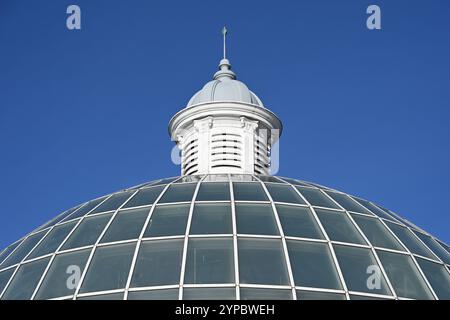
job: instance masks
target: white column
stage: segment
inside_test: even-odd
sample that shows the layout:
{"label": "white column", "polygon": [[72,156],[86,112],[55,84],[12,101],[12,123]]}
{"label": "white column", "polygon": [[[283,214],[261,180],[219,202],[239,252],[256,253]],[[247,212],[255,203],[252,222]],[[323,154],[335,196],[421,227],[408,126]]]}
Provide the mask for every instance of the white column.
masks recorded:
{"label": "white column", "polygon": [[242,128],[243,148],[242,166],[244,174],[254,174],[255,154],[255,138],[256,130],[258,127],[258,121],[250,120],[244,117],[240,118]]}
{"label": "white column", "polygon": [[196,129],[198,136],[198,174],[207,174],[210,170],[210,153],[211,155],[210,148],[211,130],[213,123],[213,117],[208,117],[198,120],[194,120],[194,128]]}

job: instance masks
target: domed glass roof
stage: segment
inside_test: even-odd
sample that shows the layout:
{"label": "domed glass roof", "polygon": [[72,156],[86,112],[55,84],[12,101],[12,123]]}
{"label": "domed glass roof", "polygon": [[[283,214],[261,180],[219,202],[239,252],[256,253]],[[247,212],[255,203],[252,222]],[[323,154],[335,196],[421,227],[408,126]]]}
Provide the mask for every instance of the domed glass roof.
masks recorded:
{"label": "domed glass roof", "polygon": [[92,200],[66,211],[0,252],[0,299],[273,299],[450,299],[449,247],[445,244],[396,214],[371,202],[311,183],[281,177],[242,175],[202,175],[158,180]]}

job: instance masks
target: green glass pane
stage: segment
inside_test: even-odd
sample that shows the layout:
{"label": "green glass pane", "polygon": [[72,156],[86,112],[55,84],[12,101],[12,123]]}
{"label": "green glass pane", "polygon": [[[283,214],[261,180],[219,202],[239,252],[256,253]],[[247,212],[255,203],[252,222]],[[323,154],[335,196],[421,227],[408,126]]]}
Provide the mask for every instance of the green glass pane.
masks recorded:
{"label": "green glass pane", "polygon": [[289,285],[284,253],[282,247],[281,240],[275,239],[258,239],[240,238],[238,241],[239,266],[240,282],[246,284]]}
{"label": "green glass pane", "polygon": [[233,246],[233,242],[232,238],[207,238],[203,239],[199,238],[196,239],[192,238],[189,240],[186,264],[185,277],[185,283],[190,284],[203,284],[226,283],[234,283],[234,269]]}
{"label": "green glass pane", "polygon": [[88,296],[82,297],[77,297],[76,301],[77,300],[123,300],[124,293],[122,292],[118,292],[120,293],[114,293],[99,295]]}
{"label": "green glass pane", "polygon": [[328,191],[324,191],[345,209],[349,211],[373,215],[367,209],[348,196],[344,194],[337,193]]}
{"label": "green glass pane", "polygon": [[161,203],[178,202],[191,202],[193,197],[194,192],[197,184],[195,183],[188,183],[186,184],[175,184],[170,186],[166,191],[162,197],[159,202]]}
{"label": "green glass pane", "polygon": [[321,231],[309,208],[295,206],[281,205],[276,205],[278,215],[280,219],[281,223],[285,236],[289,236],[307,238],[324,239]]}
{"label": "green glass pane", "polygon": [[106,226],[108,222],[112,216],[111,212],[110,214],[100,215],[85,218],[78,226],[65,243],[62,248],[62,250],[85,246],[92,245],[96,242]]}
{"label": "green glass pane", "polygon": [[[20,240],[18,241],[4,249],[0,255],[0,266],[2,265],[1,263],[16,249],[18,245],[22,243],[22,240]],[[4,266],[0,267],[3,268],[3,267]]]}
{"label": "green glass pane", "polygon": [[377,262],[370,249],[338,245],[334,245],[334,249],[347,286],[348,290],[352,291],[365,292],[373,294],[378,294],[389,295],[391,294],[386,281]]}
{"label": "green glass pane", "polygon": [[406,247],[413,253],[427,257],[433,259],[435,259],[434,255],[417,239],[411,231],[406,228],[393,223],[387,222],[388,226],[395,234]]}
{"label": "green glass pane", "polygon": [[97,248],[88,269],[80,290],[81,293],[119,289],[124,288],[130,271],[131,262],[136,244],[134,243],[128,243]]}
{"label": "green glass pane", "polygon": [[234,182],[233,185],[234,199],[237,201],[269,201],[260,183],[252,183],[238,182]]}
{"label": "green glass pane", "polygon": [[339,207],[331,200],[323,194],[320,190],[316,189],[308,188],[297,186],[296,187],[306,199],[312,206],[318,206],[323,207],[334,208],[339,209]]}
{"label": "green glass pane", "polygon": [[107,230],[101,241],[101,243],[126,240],[133,239],[137,239],[142,231],[142,229],[151,208],[143,208],[141,209],[134,209],[122,211],[119,211],[110,225]]}
{"label": "green glass pane", "polygon": [[347,242],[361,244],[365,244],[365,242],[354,225],[344,212],[340,212],[320,209],[315,209],[316,212],[324,228],[330,239],[334,241]]}
{"label": "green glass pane", "polygon": [[360,295],[350,295],[350,300],[388,300],[383,298],[377,297],[368,296]]}
{"label": "green glass pane", "polygon": [[154,237],[165,236],[184,235],[186,232],[186,226],[189,213],[190,205],[166,205],[164,206],[157,206],[151,216],[151,218],[144,235],[144,237]]}
{"label": "green glass pane", "polygon": [[236,291],[234,287],[232,288],[183,288],[183,300],[236,300]]}
{"label": "green glass pane", "polygon": [[266,187],[268,190],[273,200],[273,201],[300,204],[305,204],[304,200],[301,197],[291,186],[287,185],[266,183]]}
{"label": "green glass pane", "polygon": [[414,232],[428,247],[445,263],[450,265],[450,255],[447,250],[446,250],[436,241],[430,237],[419,232],[415,231]]}
{"label": "green glass pane", "polygon": [[240,296],[241,300],[292,300],[292,292],[289,290],[270,289],[262,288],[240,288]]}
{"label": "green glass pane", "polygon": [[178,300],[179,290],[180,289],[160,289],[156,290],[136,291],[130,291],[128,294],[128,300]]}
{"label": "green glass pane", "polygon": [[18,248],[2,263],[1,267],[4,268],[18,263],[22,261],[27,255],[36,245],[48,231],[49,230],[45,230],[30,236],[22,242]]}
{"label": "green glass pane", "polygon": [[450,300],[450,277],[449,273],[443,265],[432,262],[421,258],[417,258],[417,263],[418,261],[420,267],[424,273],[433,290],[440,300]]}
{"label": "green glass pane", "polygon": [[81,275],[84,270],[86,263],[90,253],[90,249],[84,250],[61,254],[56,256],[49,269],[40,287],[35,299],[49,299],[66,296],[74,294],[76,288]]}
{"label": "green glass pane", "polygon": [[366,217],[361,215],[352,214],[353,218],[367,238],[370,243],[374,246],[397,250],[404,251],[403,247],[400,244],[395,238],[379,220],[375,218]]}
{"label": "green glass pane", "polygon": [[12,275],[15,270],[15,268],[10,268],[10,269],[0,272],[0,295],[1,295]]}
{"label": "green glass pane", "polygon": [[335,289],[340,289],[342,288],[337,271],[327,244],[311,242],[288,240],[287,243],[292,270],[296,286]]}
{"label": "green glass pane", "polygon": [[55,252],[56,250],[69,233],[72,230],[76,223],[77,222],[73,221],[55,227],[50,232],[43,240],[33,251],[27,259],[31,259],[51,253]]}
{"label": "green glass pane", "polygon": [[132,197],[124,206],[124,208],[135,207],[139,206],[150,205],[154,203],[164,188],[164,186],[155,186],[157,187],[152,187],[144,189],[139,190],[139,192]]}
{"label": "green glass pane", "polygon": [[159,240],[143,242],[141,245],[137,259],[135,268],[131,283],[131,287],[140,287],[166,285],[178,284],[180,280],[181,261],[182,257],[183,240]]}
{"label": "green glass pane", "polygon": [[365,200],[358,198],[354,197],[352,197],[366,208],[370,210],[371,212],[380,217],[392,221],[397,221],[393,217],[384,211],[382,210],[377,206]]}
{"label": "green glass pane", "polygon": [[195,201],[226,201],[230,200],[230,187],[229,183],[218,183],[220,182],[214,183],[215,182],[207,183],[203,182],[200,186],[200,188]]}
{"label": "green glass pane", "polygon": [[6,290],[3,295],[2,300],[29,300],[32,296],[37,285],[44,271],[47,266],[50,259],[49,257],[43,259],[37,260],[20,266],[17,272]]}
{"label": "green glass pane", "polygon": [[232,232],[231,205],[227,204],[195,204],[190,230],[190,234],[231,234]]}
{"label": "green glass pane", "polygon": [[103,201],[104,201],[106,197],[101,197],[103,198],[96,199],[89,202],[83,205],[80,209],[76,211],[71,215],[66,219],[69,220],[70,220],[78,218],[87,214]]}
{"label": "green glass pane", "polygon": [[434,299],[424,280],[412,260],[410,256],[400,254],[377,250],[377,254],[381,262],[394,289],[399,297],[418,299]]}
{"label": "green glass pane", "polygon": [[261,181],[265,182],[282,183],[284,182],[279,179],[279,178],[272,176],[268,176],[258,175],[258,177]]}
{"label": "green glass pane", "polygon": [[124,192],[118,193],[113,195],[96,208],[96,209],[89,213],[89,215],[97,213],[115,210],[119,208],[135,191],[126,191],[128,192]]}
{"label": "green glass pane", "polygon": [[256,234],[277,235],[279,234],[272,208],[269,204],[236,204],[236,209],[237,231],[240,234]]}
{"label": "green glass pane", "polygon": [[346,300],[346,298],[345,294],[340,293],[322,292],[310,291],[298,290],[296,291],[297,295],[297,300]]}

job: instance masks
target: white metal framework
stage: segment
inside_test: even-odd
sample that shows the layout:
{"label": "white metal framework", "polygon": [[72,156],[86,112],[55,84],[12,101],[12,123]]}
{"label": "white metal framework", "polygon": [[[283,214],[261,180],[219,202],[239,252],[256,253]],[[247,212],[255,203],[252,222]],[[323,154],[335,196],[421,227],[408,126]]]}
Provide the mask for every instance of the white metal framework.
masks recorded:
{"label": "white metal framework", "polygon": [[[51,279],[54,284],[67,281],[66,277],[52,278],[52,273],[60,258],[86,252],[87,260],[81,265],[82,271],[81,278],[76,287],[61,296],[49,296],[48,299],[78,299],[89,298],[134,299],[140,295],[153,294],[158,298],[188,299],[207,295],[212,298],[248,299],[266,295],[270,298],[297,299],[307,299],[313,297],[348,299],[366,298],[397,299],[449,299],[450,282],[448,246],[416,227],[397,215],[370,202],[353,197],[338,191],[291,179],[267,176],[229,175],[189,176],[159,180],[88,202],[73,210],[69,210],[52,223],[38,229],[4,250],[0,256],[0,299],[40,299],[47,296],[45,283]],[[177,279],[152,285],[136,285],[132,280],[139,272],[138,264],[143,262],[141,255],[145,247],[170,242],[179,243],[180,264]],[[189,262],[189,248],[195,243],[203,243],[201,239],[209,239],[210,250],[220,260],[221,252],[229,252],[228,260],[230,275],[228,281],[215,283],[198,283],[186,282],[188,271],[192,274],[192,266]],[[296,252],[291,246],[300,245],[312,252],[317,245],[330,255],[329,269],[334,269],[338,285],[327,283],[319,286],[307,285],[308,279],[298,278],[303,266],[296,258]],[[106,290],[83,290],[92,280],[92,273],[97,272],[99,263],[94,258],[106,249],[114,252],[115,248],[127,248],[121,253],[128,257],[122,276],[109,283]],[[246,277],[249,268],[246,247],[260,244],[264,244],[255,251],[265,250],[266,243],[274,248],[271,253],[279,254],[274,266],[281,266],[279,284],[263,277],[249,281]],[[350,259],[354,253],[362,253],[371,258],[372,263],[379,266],[384,284],[384,293],[363,288],[360,279],[353,279],[348,273],[346,259]],[[192,229],[198,214],[196,210],[198,205],[208,207],[221,206],[229,208],[226,216],[231,226],[228,232],[198,234]],[[149,236],[146,232],[156,220],[155,213],[163,207],[170,210],[178,206],[185,206],[187,210],[182,230],[161,236]],[[102,238],[111,232],[122,217],[130,217],[142,209],[143,221],[135,237],[103,243]],[[293,210],[305,210],[323,236],[292,235],[292,224],[286,218],[286,208]],[[66,249],[65,245],[78,234],[90,220],[95,219],[105,219],[92,243]],[[245,217],[252,207],[269,208],[270,216],[260,224],[264,228],[269,225],[274,231],[249,231]],[[370,240],[373,236],[360,221],[366,219],[380,226],[379,236],[393,238],[397,248],[374,245]],[[326,220],[330,217],[344,219],[348,222],[348,233],[361,240],[340,240]],[[68,230],[52,252],[34,256],[56,237],[57,231],[63,226],[69,226]],[[407,267],[414,271],[414,275],[401,279],[392,263],[396,260],[406,261],[402,268]],[[24,269],[42,265],[35,276],[27,279],[27,287],[20,283]],[[140,195],[156,189],[157,196],[143,205],[137,201]],[[179,201],[180,188],[186,188],[190,190],[186,198]],[[335,195],[343,197],[353,205],[355,211],[345,209],[346,203]],[[226,195],[222,201],[223,192],[212,192],[208,189],[224,186]],[[208,272],[208,268],[214,268],[214,264],[204,264],[198,274]],[[41,237],[27,248],[25,253],[21,251],[36,235]],[[398,284],[409,280],[410,292]],[[213,242],[230,244],[229,249],[220,246],[214,247]],[[213,195],[211,200],[205,200],[204,193]],[[100,268],[108,268],[106,259],[103,266],[100,261]],[[15,254],[22,258],[13,263]],[[293,194],[292,198],[283,198],[287,194]],[[324,265],[317,265],[318,273]],[[317,199],[325,201],[318,206]],[[16,296],[22,286],[24,291]],[[312,198],[310,192],[318,193]],[[143,259],[153,259],[151,255]],[[207,224],[208,229],[215,226]],[[402,230],[400,235],[396,226]],[[387,261],[386,256],[394,258]],[[177,225],[174,219],[171,225]]]}

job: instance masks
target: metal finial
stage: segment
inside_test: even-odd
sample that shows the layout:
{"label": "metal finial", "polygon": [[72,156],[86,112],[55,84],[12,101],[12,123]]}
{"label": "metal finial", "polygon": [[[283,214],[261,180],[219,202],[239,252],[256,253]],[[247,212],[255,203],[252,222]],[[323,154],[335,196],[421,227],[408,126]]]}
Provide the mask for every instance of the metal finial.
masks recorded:
{"label": "metal finial", "polygon": [[228,31],[227,30],[225,26],[224,26],[222,30],[223,38],[223,59],[226,59],[226,36]]}

